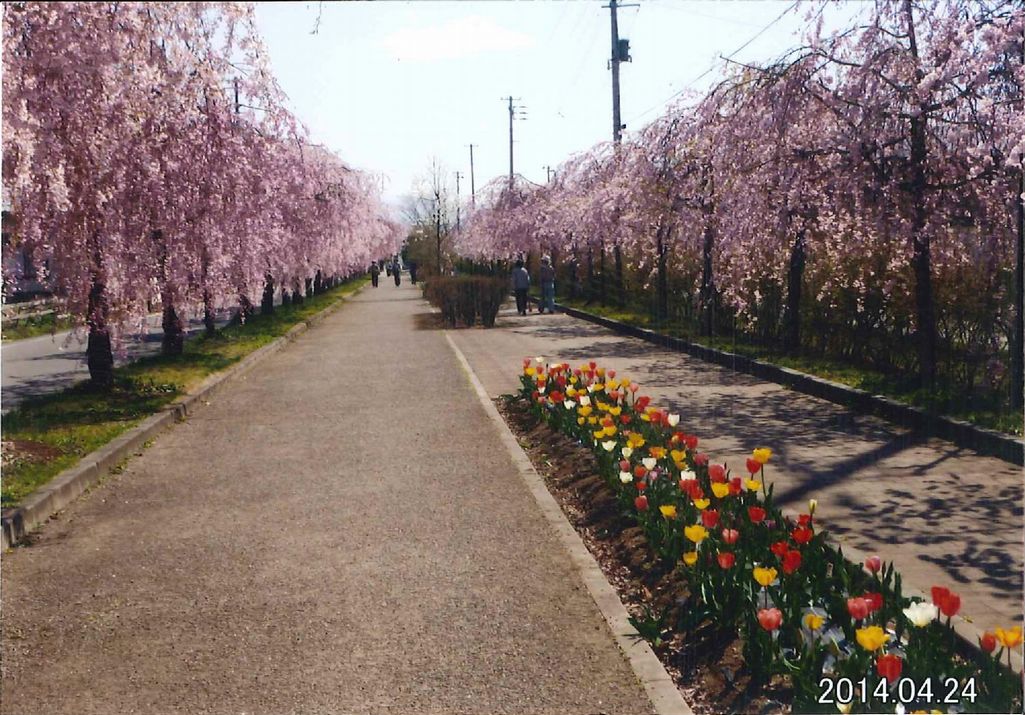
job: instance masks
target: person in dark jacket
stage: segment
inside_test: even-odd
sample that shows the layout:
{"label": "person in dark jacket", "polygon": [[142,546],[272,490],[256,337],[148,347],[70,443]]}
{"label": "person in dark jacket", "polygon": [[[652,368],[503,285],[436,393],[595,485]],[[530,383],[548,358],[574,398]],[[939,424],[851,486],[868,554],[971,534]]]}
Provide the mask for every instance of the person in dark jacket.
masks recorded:
{"label": "person in dark jacket", "polygon": [[376,288],[379,284],[379,280],[380,268],[376,262],[371,265],[370,272],[372,282],[372,286]]}
{"label": "person in dark jacket", "polygon": [[527,294],[530,284],[530,278],[522,260],[517,260],[511,276],[512,285],[516,298],[517,311],[521,315],[526,315],[527,311]]}
{"label": "person in dark jacket", "polygon": [[555,312],[555,271],[548,256],[544,256],[541,261],[540,276],[540,280],[542,291],[542,298],[538,312],[543,313],[546,309],[550,314]]}
{"label": "person in dark jacket", "polygon": [[395,286],[399,286],[401,282],[401,266],[397,257],[396,257],[391,265],[391,273],[394,278]]}

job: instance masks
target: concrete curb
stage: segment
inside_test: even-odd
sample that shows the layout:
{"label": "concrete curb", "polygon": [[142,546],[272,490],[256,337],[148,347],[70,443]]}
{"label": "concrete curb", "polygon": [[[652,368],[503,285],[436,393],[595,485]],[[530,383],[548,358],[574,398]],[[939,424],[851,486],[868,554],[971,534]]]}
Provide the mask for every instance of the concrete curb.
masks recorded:
{"label": "concrete curb", "polygon": [[205,379],[199,386],[145,419],[141,423],[90,454],[83,456],[79,463],[63,471],[31,494],[19,506],[2,509],[2,548],[6,549],[23,541],[27,534],[36,529],[98,482],[123,461],[140,452],[147,442],[167,427],[184,420],[229,381],[244,374],[265,358],[277,352],[311,327],[321,321],[344,305],[344,298],[350,298],[362,291],[365,285],[349,293],[344,294],[333,304],[290,329],[281,337],[249,354],[234,365]]}
{"label": "concrete curb", "polygon": [[647,642],[637,636],[636,631],[630,623],[627,611],[613,588],[533,466],[494,404],[463,354],[446,330],[445,337],[465,372],[489,418],[493,423],[515,464],[519,473],[557,537],[569,554],[591,596],[607,623],[617,644],[623,653],[648,696],[657,715],[692,715],[693,711],[683,698],[674,682]]}
{"label": "concrete curb", "polygon": [[1025,465],[1025,440],[1013,437],[960,420],[931,413],[886,397],[751,358],[699,345],[650,330],[626,324],[571,307],[555,304],[558,310],[570,316],[600,325],[616,332],[638,338],[665,348],[686,353],[703,360],[789,387],[795,390],[908,426],[922,433],[948,440],[960,446],[993,456],[1017,465]]}

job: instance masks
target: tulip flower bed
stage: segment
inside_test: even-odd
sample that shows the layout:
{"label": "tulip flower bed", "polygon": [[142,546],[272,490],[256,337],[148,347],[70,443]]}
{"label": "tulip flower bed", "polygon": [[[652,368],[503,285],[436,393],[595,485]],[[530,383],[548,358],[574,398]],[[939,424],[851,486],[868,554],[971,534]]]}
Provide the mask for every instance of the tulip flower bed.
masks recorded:
{"label": "tulip flower bed", "polygon": [[645,574],[635,589],[649,599],[635,625],[656,647],[667,639],[704,641],[698,657],[725,657],[731,646],[742,661],[728,679],[743,681],[751,703],[759,691],[772,694],[780,708],[788,701],[794,711],[888,712],[922,710],[948,712],[1020,712],[1022,683],[1001,661],[1023,643],[1020,626],[983,635],[978,659],[959,658],[950,620],[961,608],[959,595],[941,586],[933,587],[931,603],[903,597],[900,574],[875,556],[858,565],[848,562],[815,521],[816,500],[810,500],[807,512],[791,520],[775,504],[765,468],[772,458],[769,448],[756,448],[739,476],[698,450],[699,439],[682,428],[679,417],[657,408],[627,379],[591,363],[575,369],[538,358],[523,361],[521,397],[533,415],[595,456],[606,503],[604,529],[616,528],[645,544],[648,563],[633,572]]}

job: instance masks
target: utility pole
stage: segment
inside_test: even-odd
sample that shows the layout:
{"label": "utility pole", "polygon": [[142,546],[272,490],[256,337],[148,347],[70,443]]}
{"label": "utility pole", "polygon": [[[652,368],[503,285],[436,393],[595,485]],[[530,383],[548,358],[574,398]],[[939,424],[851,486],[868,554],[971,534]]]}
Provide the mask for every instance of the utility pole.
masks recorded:
{"label": "utility pole", "polygon": [[457,171],[455,172],[456,184],[456,223],[457,233],[460,229],[460,178],[463,176],[461,172]]}
{"label": "utility pole", "polygon": [[475,208],[475,187],[474,164],[474,160],[473,149],[475,145],[469,143],[470,155],[470,168],[471,190],[471,207]]}
{"label": "utility pole", "polygon": [[617,7],[638,7],[636,4],[626,5],[620,4],[615,0],[609,0],[610,5],[604,6],[610,9],[611,25],[611,59],[610,63],[612,74],[613,129],[613,139],[616,144],[620,143],[624,126],[621,121],[620,106],[620,91],[619,66],[622,61],[633,61],[629,54],[629,41],[625,39],[620,40],[618,33]]}
{"label": "utility pole", "polygon": [[240,113],[239,83],[237,76],[233,81],[234,91],[234,101],[235,111],[236,115]]}
{"label": "utility pole", "polygon": [[556,173],[548,164],[545,167],[547,179],[547,183],[550,183],[553,175]]}
{"label": "utility pole", "polygon": [[501,99],[508,102],[509,122],[509,185],[512,189],[514,178],[513,147],[514,142],[513,135],[513,125],[514,119],[518,116],[525,119],[526,114],[522,110],[525,108],[521,105],[514,105],[514,101],[518,101],[520,99],[509,96]]}

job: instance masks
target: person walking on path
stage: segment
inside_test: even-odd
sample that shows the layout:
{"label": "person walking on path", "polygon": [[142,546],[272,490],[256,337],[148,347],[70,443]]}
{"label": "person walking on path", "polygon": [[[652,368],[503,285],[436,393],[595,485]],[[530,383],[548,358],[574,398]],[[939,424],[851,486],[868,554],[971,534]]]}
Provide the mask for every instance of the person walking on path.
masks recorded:
{"label": "person walking on path", "polygon": [[401,268],[398,257],[396,257],[391,265],[391,272],[394,278],[395,286],[400,286],[401,280]]}
{"label": "person walking on path", "polygon": [[530,284],[530,278],[522,260],[517,260],[515,267],[512,272],[512,285],[516,299],[517,311],[521,316],[525,316],[527,312],[527,294]]}
{"label": "person walking on path", "polygon": [[555,271],[548,256],[543,256],[541,262],[540,275],[540,279],[542,291],[542,301],[539,310],[541,314],[547,309],[550,314],[554,313],[555,307],[554,303],[555,293]]}
{"label": "person walking on path", "polygon": [[415,285],[417,282],[417,265],[415,261],[410,261],[409,264],[410,281]]}
{"label": "person walking on path", "polygon": [[375,261],[370,268],[370,272],[372,283],[372,285],[375,289],[379,284],[379,280],[380,268]]}

